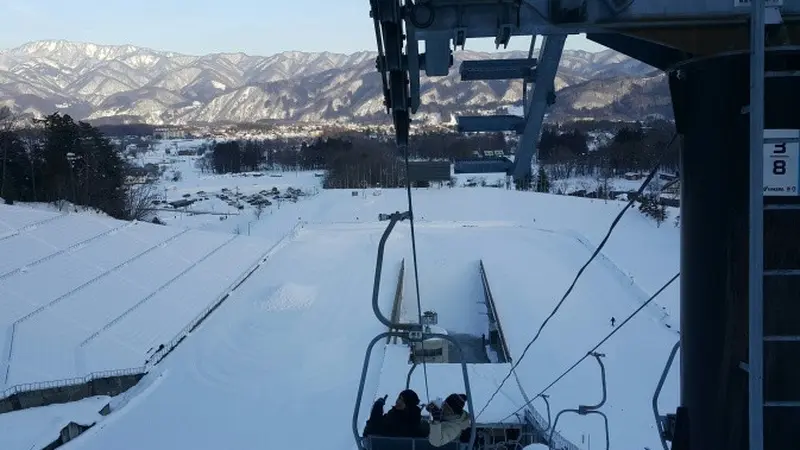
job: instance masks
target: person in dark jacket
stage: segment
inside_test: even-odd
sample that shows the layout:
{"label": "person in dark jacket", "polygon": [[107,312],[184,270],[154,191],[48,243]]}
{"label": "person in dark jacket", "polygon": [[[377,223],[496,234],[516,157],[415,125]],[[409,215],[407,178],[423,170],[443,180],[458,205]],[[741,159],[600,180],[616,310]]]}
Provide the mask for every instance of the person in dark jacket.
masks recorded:
{"label": "person in dark jacket", "polygon": [[384,415],[383,410],[387,396],[378,399],[374,403],[363,434],[365,437],[371,435],[393,437],[426,437],[427,433],[422,429],[421,420],[421,409],[418,405],[420,401],[418,395],[412,390],[408,389],[401,392],[392,408]]}

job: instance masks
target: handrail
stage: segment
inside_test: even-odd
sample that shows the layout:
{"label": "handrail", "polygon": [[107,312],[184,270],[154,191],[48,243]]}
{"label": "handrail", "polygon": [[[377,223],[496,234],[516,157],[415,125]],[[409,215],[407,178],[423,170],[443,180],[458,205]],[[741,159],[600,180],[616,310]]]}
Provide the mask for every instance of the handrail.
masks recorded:
{"label": "handrail", "polygon": [[[379,305],[379,299],[380,283],[385,247],[388,238],[396,224],[400,221],[410,218],[410,212],[399,213],[401,212],[396,212],[389,215],[381,215],[380,220],[389,220],[389,224],[382,235],[378,246],[377,259],[373,286],[372,303],[373,311],[379,321],[384,325],[391,330],[404,330],[421,329],[421,324],[405,323],[395,323],[385,317],[381,311]],[[399,336],[406,336],[403,333]]]}
{"label": "handrail", "polygon": [[462,348],[458,341],[451,336],[445,334],[429,333],[414,331],[408,332],[391,331],[381,333],[374,337],[368,345],[365,357],[352,419],[352,429],[355,440],[359,450],[367,450],[364,446],[359,431],[359,418],[360,406],[363,396],[369,363],[370,358],[375,344],[382,339],[389,337],[406,337],[425,340],[434,338],[447,340],[456,348],[459,353],[460,361],[465,387],[465,393],[467,397],[467,402],[470,406],[469,410],[470,422],[470,439],[468,448],[472,449],[474,445],[476,437],[476,428],[471,391],[468,372],[466,362],[464,361]]}
{"label": "handrail", "polygon": [[540,397],[542,398],[546,405],[548,422],[547,423],[547,427],[542,431],[546,431],[550,429],[552,423],[551,418],[551,410],[548,398],[549,398],[549,394],[542,394]]}
{"label": "handrail", "polygon": [[417,363],[413,363],[410,368],[407,375],[406,382],[406,390],[410,389],[410,383],[412,375],[417,366]]}
{"label": "handrail", "polygon": [[553,449],[552,439],[559,419],[562,414],[569,412],[584,416],[592,414],[599,415],[603,418],[605,426],[605,432],[606,450],[610,450],[610,437],[608,423],[608,419],[605,413],[599,410],[605,403],[607,399],[607,388],[605,367],[601,358],[606,355],[594,352],[589,354],[597,359],[601,371],[602,393],[602,398],[600,402],[595,405],[579,405],[577,409],[564,409],[557,414],[550,431],[550,437],[548,440],[549,449]]}
{"label": "handrail", "polygon": [[657,428],[662,445],[663,450],[669,450],[664,431],[664,423],[658,411],[658,399],[659,397],[667,376],[672,365],[677,352],[680,347],[680,339],[674,345],[670,353],[663,371],[656,388],[652,401],[652,406]]}
{"label": "handrail", "polygon": [[508,347],[492,294],[490,288],[484,264],[481,259],[479,263],[481,276],[484,289],[484,294],[492,316],[496,326],[497,326],[499,336],[501,343],[501,350],[503,354],[504,362],[511,362],[511,358],[510,351]]}
{"label": "handrail", "polygon": [[[544,433],[551,427],[549,402],[548,404],[548,424],[546,428],[544,425],[544,419],[538,411],[534,408],[525,408],[524,418],[533,426],[538,426],[539,428],[538,432],[542,439],[546,439]],[[551,442],[554,447],[560,450],[583,450],[575,444],[570,441],[557,431],[554,431],[551,435]]]}
{"label": "handrail", "polygon": [[147,373],[147,369],[144,365],[140,367],[102,371],[90,373],[83,377],[77,377],[65,379],[37,382],[20,384],[8,388],[2,391],[1,401],[17,394],[46,389],[74,386],[90,382],[99,379],[122,376],[143,374]]}

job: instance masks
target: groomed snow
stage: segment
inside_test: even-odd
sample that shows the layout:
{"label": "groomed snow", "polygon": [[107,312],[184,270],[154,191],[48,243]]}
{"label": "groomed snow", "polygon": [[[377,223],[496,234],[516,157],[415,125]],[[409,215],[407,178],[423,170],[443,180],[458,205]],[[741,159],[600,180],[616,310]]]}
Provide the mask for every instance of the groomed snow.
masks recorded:
{"label": "groomed snow", "polygon": [[[275,243],[269,240],[114,220],[81,213],[62,215],[33,210],[20,206],[0,207],[0,220],[10,224],[15,219],[18,233],[0,241],[0,299],[0,324],[4,331],[0,336],[3,352],[0,356],[0,385],[3,389],[20,384],[77,377],[96,371],[133,368],[144,365],[150,349],[169,342],[182,328],[228,289],[230,284],[257,261]],[[57,219],[31,227],[24,226],[50,216]]]}
{"label": "groomed snow", "polygon": [[[369,340],[384,329],[373,317],[371,309],[360,305],[370,298],[374,247],[381,231],[348,230],[328,231],[317,229],[302,231],[287,247],[278,251],[244,284],[188,339],[145,379],[164,373],[159,385],[139,403],[121,409],[119,418],[88,432],[73,444],[71,448],[99,449],[184,448],[248,448],[263,442],[271,448],[352,448],[353,440],[349,425],[364,348]],[[376,391],[382,356],[376,355],[374,368],[369,377],[370,391]],[[394,239],[386,253],[396,255],[404,242]],[[387,291],[381,298],[382,307],[390,309],[393,293]],[[397,274],[385,273],[384,282],[390,285]]]}
{"label": "groomed snow", "polygon": [[0,239],[4,239],[16,233],[19,229],[24,228],[49,219],[57,218],[61,215],[55,212],[38,210],[29,208],[23,210],[19,210],[16,214],[4,214],[0,220]]}
{"label": "groomed snow", "polygon": [[[407,209],[403,190],[385,190],[331,191],[283,205],[261,219],[238,217],[251,223],[250,234],[274,242],[300,220],[308,222],[297,237],[275,252],[225,303],[142,381],[153,385],[66,448],[80,449],[199,448],[247,448],[267,442],[271,447],[354,449],[350,420],[366,344],[385,328],[373,317],[370,304],[375,253],[385,223],[376,223],[378,214]],[[478,260],[484,261],[511,354],[515,361],[607,230],[624,203],[483,188],[414,190],[423,309],[436,309],[442,325],[450,331],[477,334],[487,320],[465,302],[481,301]],[[534,396],[609,332],[612,315],[618,324],[678,270],[678,230],[669,219],[660,227],[633,209],[622,220],[606,246],[517,369],[526,395]],[[679,286],[677,282],[602,348],[607,366],[609,397],[604,410],[610,418],[612,448],[659,448],[649,402],[667,356],[677,337]],[[161,309],[142,307],[99,335],[91,354],[111,353],[101,341],[139,348],[157,344],[171,333],[163,332]],[[215,282],[212,274],[226,264],[252,265],[252,260],[233,253],[205,266],[204,276],[153,296],[152,304],[204,306],[227,287],[235,269]],[[408,352],[378,344],[370,364],[360,427],[375,396],[394,396],[405,387]],[[416,316],[408,225],[400,224],[388,244],[381,296],[382,310],[389,315],[400,259],[406,258],[405,315]],[[600,396],[599,367],[590,358],[548,392],[554,415],[559,409],[597,402]],[[469,365],[476,410],[480,409],[507,371],[507,365]],[[595,445],[603,440],[598,419],[563,416],[557,430],[583,449],[589,434]],[[428,365],[432,398],[464,391],[458,365]],[[512,376],[480,420],[492,421],[506,417],[525,402]],[[222,234],[170,257],[195,260],[232,236]],[[673,369],[662,394],[661,411],[674,410],[677,400],[677,368]],[[411,382],[424,399],[420,367]],[[168,280],[171,276],[159,265],[150,276]],[[120,280],[121,299],[136,288]],[[26,300],[26,287],[16,289],[15,304]],[[173,219],[182,225],[204,227],[213,222],[194,223]],[[208,295],[208,302],[193,301],[201,293]],[[544,414],[544,404],[539,398],[533,404]],[[200,180],[192,189],[210,190]],[[87,366],[101,363],[86,357]],[[98,327],[88,327],[86,337]]]}

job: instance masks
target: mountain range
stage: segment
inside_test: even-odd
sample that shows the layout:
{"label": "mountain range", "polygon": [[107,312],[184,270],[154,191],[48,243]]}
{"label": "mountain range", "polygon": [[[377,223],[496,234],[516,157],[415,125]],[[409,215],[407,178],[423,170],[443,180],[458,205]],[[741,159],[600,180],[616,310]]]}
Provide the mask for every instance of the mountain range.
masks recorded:
{"label": "mountain range", "polygon": [[[375,69],[375,52],[338,53],[285,52],[266,57],[235,53],[220,53],[196,56],[127,45],[116,46],[58,40],[33,42],[0,52],[0,105],[8,105],[17,113],[39,115],[60,111],[93,123],[147,123],[157,125],[248,123],[268,121],[345,122],[386,122],[380,78]],[[655,69],[612,50],[597,52],[566,50],[563,56],[556,80],[557,98],[547,120],[594,119],[639,120],[648,116],[671,117],[671,106],[665,75]],[[455,51],[455,62],[449,76],[422,79],[422,108],[416,118],[424,122],[450,122],[454,115],[500,113],[521,106],[521,81],[460,82],[457,67],[464,60],[526,57],[524,52],[487,52]]]}

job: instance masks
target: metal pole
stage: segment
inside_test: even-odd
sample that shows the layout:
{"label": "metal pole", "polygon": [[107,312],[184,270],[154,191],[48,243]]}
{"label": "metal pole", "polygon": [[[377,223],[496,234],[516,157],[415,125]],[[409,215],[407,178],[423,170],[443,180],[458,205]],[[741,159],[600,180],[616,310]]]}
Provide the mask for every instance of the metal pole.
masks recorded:
{"label": "metal pole", "polygon": [[751,14],[750,97],[750,194],[749,223],[750,227],[749,246],[749,438],[749,450],[763,450],[763,279],[763,154],[765,53],[765,0],[752,0]]}
{"label": "metal pole", "polygon": [[658,383],[652,400],[652,407],[656,424],[656,426],[662,445],[663,450],[669,450],[669,449],[664,432],[664,426],[658,410],[658,400],[665,381],[677,352],[680,348],[681,341],[679,339],[670,352],[668,359]]}

